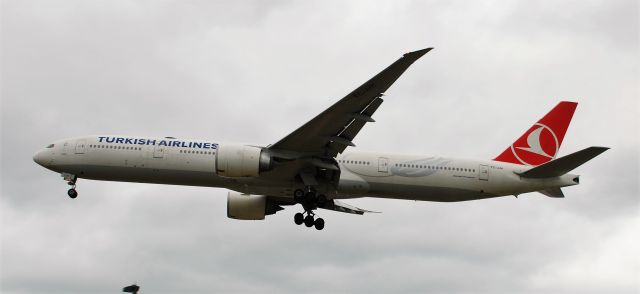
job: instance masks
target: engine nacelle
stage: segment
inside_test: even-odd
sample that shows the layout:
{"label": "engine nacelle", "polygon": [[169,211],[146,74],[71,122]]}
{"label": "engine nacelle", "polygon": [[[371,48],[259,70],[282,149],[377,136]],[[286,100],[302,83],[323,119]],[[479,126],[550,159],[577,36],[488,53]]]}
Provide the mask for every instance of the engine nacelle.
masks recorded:
{"label": "engine nacelle", "polygon": [[264,220],[266,213],[266,196],[260,195],[253,195],[243,194],[233,191],[229,191],[227,202],[227,215],[229,218],[245,220]]}
{"label": "engine nacelle", "polygon": [[284,208],[268,200],[266,196],[260,195],[254,195],[244,194],[229,190],[227,202],[227,216],[230,218],[242,220],[263,220],[266,215],[271,215]]}
{"label": "engine nacelle", "polygon": [[262,172],[271,169],[271,158],[263,148],[239,144],[219,144],[216,156],[216,173],[221,176],[226,177],[257,177]]}

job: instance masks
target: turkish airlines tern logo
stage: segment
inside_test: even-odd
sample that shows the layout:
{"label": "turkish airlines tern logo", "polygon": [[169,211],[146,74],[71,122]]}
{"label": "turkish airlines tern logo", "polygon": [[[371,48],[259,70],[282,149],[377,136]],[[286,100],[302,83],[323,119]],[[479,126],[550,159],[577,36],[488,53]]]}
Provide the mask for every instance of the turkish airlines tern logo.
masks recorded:
{"label": "turkish airlines tern logo", "polygon": [[536,123],[530,130],[511,146],[511,149],[515,157],[523,164],[536,166],[547,162],[555,158],[559,148],[558,138],[551,128],[545,125],[538,123]]}

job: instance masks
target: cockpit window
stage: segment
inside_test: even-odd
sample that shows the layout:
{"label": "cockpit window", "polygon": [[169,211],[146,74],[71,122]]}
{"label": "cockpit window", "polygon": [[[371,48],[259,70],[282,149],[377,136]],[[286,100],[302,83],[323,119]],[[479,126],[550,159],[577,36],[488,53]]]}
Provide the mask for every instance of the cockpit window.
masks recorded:
{"label": "cockpit window", "polygon": [[54,146],[54,144],[51,144],[46,147],[47,148],[53,148]]}

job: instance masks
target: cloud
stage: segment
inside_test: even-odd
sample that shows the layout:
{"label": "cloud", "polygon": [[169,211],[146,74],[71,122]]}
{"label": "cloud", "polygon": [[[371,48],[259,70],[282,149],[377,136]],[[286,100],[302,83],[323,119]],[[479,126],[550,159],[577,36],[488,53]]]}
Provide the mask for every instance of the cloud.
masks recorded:
{"label": "cloud", "polygon": [[[145,293],[271,292],[637,292],[640,263],[638,259],[639,171],[640,55],[637,1],[523,2],[406,1],[372,4],[368,1],[342,2],[189,2],[71,1],[45,2],[2,1],[1,82],[1,214],[0,287],[3,293],[111,293],[136,281]],[[274,143],[408,51],[431,46],[437,47],[411,67],[389,91],[372,124],[356,137],[357,149],[491,159],[562,98],[580,103],[559,155],[597,144],[613,148],[575,171],[581,175],[581,185],[565,189],[566,199],[552,199],[536,194],[459,203],[436,203],[363,198],[347,202],[384,213],[360,216],[320,211],[328,226],[321,232],[296,227],[291,219],[299,207],[290,207],[263,222],[243,222],[225,218],[226,192],[222,189],[85,181],[79,181],[79,198],[72,201],[65,196],[66,185],[58,176],[32,163],[33,153],[55,139],[99,133],[197,138],[267,144]]]}

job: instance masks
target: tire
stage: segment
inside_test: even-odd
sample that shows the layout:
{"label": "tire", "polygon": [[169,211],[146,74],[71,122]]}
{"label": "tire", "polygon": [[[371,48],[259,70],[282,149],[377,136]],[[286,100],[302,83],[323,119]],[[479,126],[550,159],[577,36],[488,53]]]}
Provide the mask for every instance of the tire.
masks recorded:
{"label": "tire", "polygon": [[302,213],[296,213],[294,216],[294,221],[296,225],[300,225],[304,223],[304,217]]}
{"label": "tire", "polygon": [[307,215],[304,220],[304,223],[306,227],[310,227],[314,226],[314,220],[313,216],[309,215]]}
{"label": "tire", "polygon": [[325,224],[324,220],[321,218],[319,218],[315,220],[314,225],[317,230],[322,230],[324,228]]}
{"label": "tire", "polygon": [[78,195],[77,191],[74,189],[69,189],[67,193],[70,198],[75,199]]}

